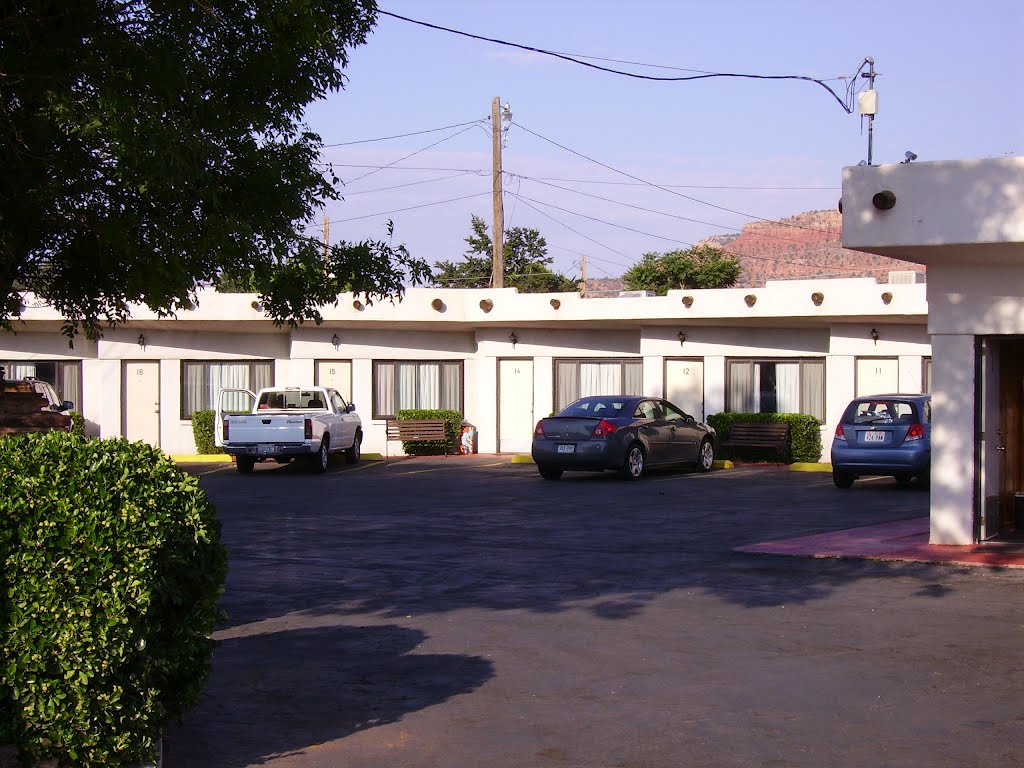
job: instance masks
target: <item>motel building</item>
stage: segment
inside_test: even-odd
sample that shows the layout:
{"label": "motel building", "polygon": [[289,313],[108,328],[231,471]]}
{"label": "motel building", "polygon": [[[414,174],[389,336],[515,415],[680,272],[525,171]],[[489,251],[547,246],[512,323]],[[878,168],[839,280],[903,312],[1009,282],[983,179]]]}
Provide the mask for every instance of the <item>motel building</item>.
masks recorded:
{"label": "motel building", "polygon": [[[827,461],[836,422],[849,400],[864,393],[933,392],[932,543],[969,544],[1013,531],[1015,493],[1024,491],[1022,408],[1024,357],[1024,158],[972,161],[846,168],[843,183],[843,246],[927,264],[927,283],[911,266],[882,283],[869,278],[769,281],[763,288],[671,291],[663,297],[582,298],[575,293],[518,294],[515,289],[409,289],[401,301],[370,303],[349,294],[322,310],[323,324],[276,328],[254,295],[201,292],[195,308],[161,319],[144,307],[133,308],[131,320],[94,343],[78,337],[70,349],[57,312],[28,296],[16,332],[0,335],[0,361],[9,379],[33,375],[50,381],[85,417],[87,434],[148,441],[170,454],[195,454],[191,413],[215,407],[220,388],[319,385],[337,388],[363,418],[363,451],[395,456],[402,448],[386,439],[385,421],[406,407],[458,409],[477,432],[477,449],[482,453],[528,454],[535,422],[585,394],[620,393],[665,397],[699,419],[723,411],[799,412],[815,416],[821,422],[823,461]],[[896,202],[883,210],[872,201],[885,190]]]}

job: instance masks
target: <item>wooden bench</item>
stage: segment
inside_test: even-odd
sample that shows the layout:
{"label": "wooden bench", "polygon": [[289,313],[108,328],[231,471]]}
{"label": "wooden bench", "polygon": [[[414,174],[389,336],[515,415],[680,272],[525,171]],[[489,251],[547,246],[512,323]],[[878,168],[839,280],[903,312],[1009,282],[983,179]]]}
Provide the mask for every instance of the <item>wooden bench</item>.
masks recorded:
{"label": "wooden bench", "polygon": [[728,437],[719,442],[722,447],[743,447],[766,448],[774,449],[781,460],[787,461],[789,454],[790,425],[785,423],[737,422],[730,427]]}
{"label": "wooden bench", "polygon": [[388,419],[386,423],[387,441],[417,442],[438,441],[443,442],[445,455],[448,455],[449,440],[444,419],[402,420]]}

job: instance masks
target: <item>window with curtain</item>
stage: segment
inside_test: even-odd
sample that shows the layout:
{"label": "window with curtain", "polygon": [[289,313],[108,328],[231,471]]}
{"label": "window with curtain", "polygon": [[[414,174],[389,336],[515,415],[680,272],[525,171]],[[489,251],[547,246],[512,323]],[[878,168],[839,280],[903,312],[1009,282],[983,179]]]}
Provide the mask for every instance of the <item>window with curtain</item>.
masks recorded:
{"label": "window with curtain", "polygon": [[574,359],[570,360],[556,360],[554,374],[555,410],[559,411],[579,398],[594,395],[642,395],[643,361],[638,359]]}
{"label": "window with curtain", "polygon": [[923,391],[930,394],[932,390],[932,361],[930,357],[924,357],[922,360],[922,373]]}
{"label": "window with curtain", "polygon": [[53,386],[59,398],[73,403],[75,411],[82,411],[82,368],[81,361],[6,361],[0,363],[4,370],[4,378],[11,380],[33,378],[45,381]]}
{"label": "window with curtain", "polygon": [[396,417],[399,411],[409,409],[439,409],[463,411],[463,361],[374,361],[373,366],[373,399],[372,416],[376,419]]}
{"label": "window with curtain", "polygon": [[254,392],[273,385],[274,373],[273,361],[181,361],[181,419],[190,421],[195,411],[213,409],[217,408],[217,397],[220,390],[224,388],[248,389]]}
{"label": "window with curtain", "polygon": [[813,416],[820,421],[824,421],[824,396],[825,362],[820,358],[796,360],[728,360],[727,365],[727,407],[729,411],[743,413],[800,413]]}

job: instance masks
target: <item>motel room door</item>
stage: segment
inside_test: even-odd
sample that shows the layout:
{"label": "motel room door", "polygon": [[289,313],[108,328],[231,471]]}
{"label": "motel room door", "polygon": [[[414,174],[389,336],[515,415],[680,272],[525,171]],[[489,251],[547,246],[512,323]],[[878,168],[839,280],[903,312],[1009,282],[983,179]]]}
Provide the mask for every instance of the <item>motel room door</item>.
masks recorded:
{"label": "motel room door", "polygon": [[699,421],[704,421],[704,394],[703,361],[699,359],[665,359],[665,398]]}
{"label": "motel room door", "polygon": [[500,359],[498,363],[498,452],[529,453],[531,449],[534,425],[533,376],[533,359]]}
{"label": "motel room door", "polygon": [[122,434],[130,441],[144,441],[156,447],[160,446],[160,384],[159,380],[160,366],[159,361],[125,361],[122,368],[123,414]]}
{"label": "motel room door", "polygon": [[1016,505],[1018,501],[1016,494],[1024,494],[1024,409],[1021,404],[1024,399],[1024,338],[998,340],[998,363],[999,425],[997,450],[1001,455],[1000,464],[998,529],[985,532],[985,538],[1010,532],[1014,527]]}

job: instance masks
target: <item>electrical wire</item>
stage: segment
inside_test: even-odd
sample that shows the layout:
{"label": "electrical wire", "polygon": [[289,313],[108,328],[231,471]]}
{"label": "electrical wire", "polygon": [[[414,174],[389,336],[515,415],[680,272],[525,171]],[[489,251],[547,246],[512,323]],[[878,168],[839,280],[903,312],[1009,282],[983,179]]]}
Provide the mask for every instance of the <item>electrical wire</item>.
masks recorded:
{"label": "electrical wire", "polygon": [[[696,189],[742,191],[841,191],[841,187],[829,186],[818,187],[814,186],[753,186],[731,185],[694,185],[672,184],[658,184],[658,186],[673,189]],[[536,181],[556,181],[576,183],[618,186],[648,186],[647,182],[634,182],[571,178],[551,177],[534,177],[522,175],[521,178]]]}
{"label": "electrical wire", "polygon": [[389,140],[414,136],[478,124],[482,122],[489,122],[489,117],[476,120],[435,128],[395,135],[381,137],[328,144],[324,144],[321,148],[335,148]]}
{"label": "electrical wire", "polygon": [[426,184],[449,180],[455,178],[462,178],[473,173],[467,171],[433,179],[429,179],[412,182],[380,188],[356,191],[350,191],[346,190],[344,196],[346,198],[354,196],[379,192],[388,191]]}
{"label": "electrical wire", "polygon": [[469,195],[402,208],[389,211],[363,215],[341,219],[333,219],[327,223],[344,223],[358,220],[383,216],[454,202],[493,194],[490,190],[482,192],[476,193]]}
{"label": "electrical wire", "polygon": [[583,66],[608,73],[641,80],[672,82],[681,82],[714,78],[728,78],[766,80],[785,80],[804,81],[818,85],[828,92],[844,110],[848,114],[853,111],[826,82],[820,79],[803,75],[763,75],[738,73],[704,72],[683,76],[662,76],[646,75],[610,68],[584,61],[573,56],[539,48],[473,34],[450,28],[425,22],[378,9],[379,14],[387,16],[420,26],[469,38],[554,57]]}
{"label": "electrical wire", "polygon": [[385,168],[389,168],[407,159],[439,145],[456,137],[470,130],[477,123],[475,123],[451,135],[402,157],[382,167],[371,171],[348,181],[347,184],[351,184],[367,177]]}
{"label": "electrical wire", "polygon": [[[613,172],[642,183],[651,187],[699,204],[759,221],[778,223],[778,221],[743,212],[696,198],[679,192],[673,189],[659,185],[616,168],[563,145],[529,129],[518,123],[512,122],[515,126],[540,139],[570,153]],[[778,225],[800,229],[822,232],[826,231],[811,227],[806,227],[794,224],[783,224]]]}

